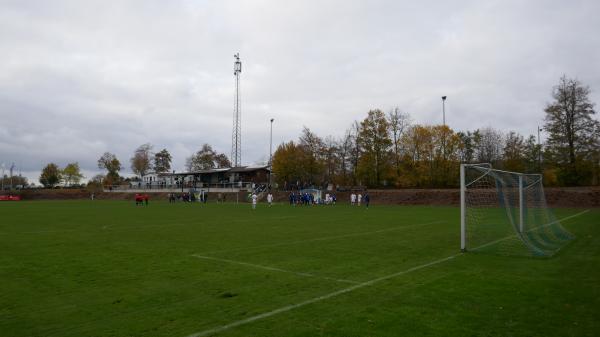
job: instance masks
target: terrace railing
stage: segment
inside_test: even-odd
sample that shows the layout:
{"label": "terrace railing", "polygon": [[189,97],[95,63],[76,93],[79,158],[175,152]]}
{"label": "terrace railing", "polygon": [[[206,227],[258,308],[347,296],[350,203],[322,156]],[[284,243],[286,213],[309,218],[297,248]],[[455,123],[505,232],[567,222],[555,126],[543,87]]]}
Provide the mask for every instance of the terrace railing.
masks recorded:
{"label": "terrace railing", "polygon": [[136,191],[170,191],[175,190],[184,191],[188,191],[189,189],[204,190],[210,191],[211,189],[220,190],[229,190],[233,192],[242,191],[251,191],[258,186],[264,186],[264,184],[258,184],[250,182],[230,182],[214,183],[192,182],[185,182],[181,184],[173,184],[158,182],[147,183],[141,182],[132,182],[134,183],[127,184],[104,186],[105,191],[121,192]]}

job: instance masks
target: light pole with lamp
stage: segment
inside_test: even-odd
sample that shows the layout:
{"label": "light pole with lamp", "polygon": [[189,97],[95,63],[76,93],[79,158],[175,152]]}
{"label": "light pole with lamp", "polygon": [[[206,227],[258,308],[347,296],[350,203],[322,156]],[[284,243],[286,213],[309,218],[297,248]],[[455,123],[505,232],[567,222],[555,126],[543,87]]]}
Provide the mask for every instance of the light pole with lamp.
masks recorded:
{"label": "light pole with lamp", "polygon": [[447,98],[447,96],[442,96],[441,99],[442,97],[442,102],[443,118],[443,123],[444,127],[446,125],[445,116],[445,102]]}
{"label": "light pole with lamp", "polygon": [[268,185],[269,191],[271,191],[272,181],[272,134],[274,118],[271,118],[270,121],[270,147],[269,166],[269,187]]}
{"label": "light pole with lamp", "polygon": [[445,102],[447,98],[447,96],[442,96],[442,101],[443,119],[443,127],[444,125],[443,133],[442,144],[443,156],[445,160],[445,142],[446,132],[445,128],[446,124],[445,117]]}
{"label": "light pole with lamp", "polygon": [[542,129],[538,124],[537,130],[538,138],[538,168],[541,174],[542,169],[541,168],[541,158],[542,150],[540,136],[540,132],[543,131],[543,127]]}

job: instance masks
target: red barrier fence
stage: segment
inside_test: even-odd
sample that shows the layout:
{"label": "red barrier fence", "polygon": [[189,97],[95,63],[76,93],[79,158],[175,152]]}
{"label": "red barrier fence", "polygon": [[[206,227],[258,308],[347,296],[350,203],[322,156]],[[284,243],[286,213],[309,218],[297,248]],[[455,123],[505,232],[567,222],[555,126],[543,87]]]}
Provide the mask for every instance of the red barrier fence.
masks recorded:
{"label": "red barrier fence", "polygon": [[4,195],[0,195],[0,201],[21,201],[21,197],[20,196]]}

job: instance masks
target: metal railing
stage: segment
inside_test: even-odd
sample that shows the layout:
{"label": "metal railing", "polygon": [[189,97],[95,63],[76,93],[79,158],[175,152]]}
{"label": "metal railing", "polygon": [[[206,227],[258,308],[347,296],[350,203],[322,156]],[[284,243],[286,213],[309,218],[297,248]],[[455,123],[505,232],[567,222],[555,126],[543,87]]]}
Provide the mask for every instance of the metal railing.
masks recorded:
{"label": "metal railing", "polygon": [[238,191],[243,190],[252,191],[262,186],[267,186],[263,183],[260,184],[251,182],[230,182],[214,183],[192,182],[187,182],[180,184],[173,184],[158,182],[147,183],[141,182],[133,182],[128,184],[113,185],[109,186],[104,186],[104,190],[119,192],[123,192],[136,190],[159,191],[164,190],[165,192],[174,190],[187,191],[190,189],[203,190],[209,191],[212,189]]}

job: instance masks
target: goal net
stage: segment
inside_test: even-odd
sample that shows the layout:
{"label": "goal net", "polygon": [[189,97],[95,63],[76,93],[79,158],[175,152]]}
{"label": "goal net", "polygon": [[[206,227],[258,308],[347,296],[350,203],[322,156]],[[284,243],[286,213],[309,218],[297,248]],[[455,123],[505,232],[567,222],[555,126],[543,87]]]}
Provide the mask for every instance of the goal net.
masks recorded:
{"label": "goal net", "polygon": [[567,242],[573,238],[572,234],[565,230],[547,206],[542,183],[542,176],[538,174],[524,174],[493,169],[490,164],[462,164],[460,173],[461,187],[461,250],[466,251],[483,251],[509,255],[552,256]]}

